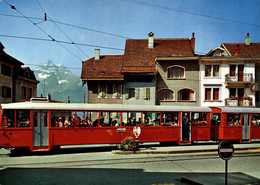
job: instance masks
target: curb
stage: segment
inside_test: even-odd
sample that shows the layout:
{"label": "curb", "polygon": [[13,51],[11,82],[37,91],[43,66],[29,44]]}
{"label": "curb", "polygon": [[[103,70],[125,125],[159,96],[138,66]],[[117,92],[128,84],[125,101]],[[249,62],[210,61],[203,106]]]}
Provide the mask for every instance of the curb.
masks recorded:
{"label": "curb", "polygon": [[[217,149],[197,149],[193,150],[179,150],[161,151],[141,151],[124,151],[116,150],[112,151],[112,154],[121,154],[125,155],[130,154],[170,154],[187,153],[194,153],[211,152],[216,152],[219,150]],[[247,151],[251,153],[260,153],[260,148],[258,147],[249,147],[245,148],[235,148],[235,154],[236,152],[237,151]]]}

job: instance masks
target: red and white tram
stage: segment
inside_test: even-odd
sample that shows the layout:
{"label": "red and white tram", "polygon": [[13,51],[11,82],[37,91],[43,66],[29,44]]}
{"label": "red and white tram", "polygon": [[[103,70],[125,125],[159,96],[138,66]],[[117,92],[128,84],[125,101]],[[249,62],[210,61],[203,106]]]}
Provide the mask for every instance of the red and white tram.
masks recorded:
{"label": "red and white tram", "polygon": [[212,129],[211,136],[213,140],[238,140],[241,144],[243,140],[249,142],[253,139],[260,139],[260,108],[238,107],[212,107],[211,124]]}
{"label": "red and white tram", "polygon": [[[210,117],[211,109],[207,107],[183,107],[161,106],[128,105],[112,104],[85,104],[63,103],[56,103],[31,101],[27,102],[6,104],[2,104],[0,119],[0,148],[13,148],[26,147],[33,151],[49,151],[55,146],[67,145],[100,144],[114,144],[119,143],[125,138],[129,136],[133,136],[133,126],[140,126],[142,131],[139,137],[139,142],[176,142],[179,144],[190,144],[194,141],[205,140],[211,140],[211,133]],[[189,129],[183,129],[183,118],[187,119]]]}

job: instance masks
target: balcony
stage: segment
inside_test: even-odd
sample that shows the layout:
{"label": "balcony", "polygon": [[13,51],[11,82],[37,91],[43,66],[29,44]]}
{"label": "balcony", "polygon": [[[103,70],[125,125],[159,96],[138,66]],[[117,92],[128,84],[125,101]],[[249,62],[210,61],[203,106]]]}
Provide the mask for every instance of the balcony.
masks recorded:
{"label": "balcony", "polygon": [[225,83],[228,84],[240,83],[243,84],[249,84],[254,82],[253,75],[252,73],[245,73],[241,74],[237,73],[233,76],[229,75],[231,74],[226,74],[225,77]]}
{"label": "balcony", "polygon": [[225,101],[225,105],[228,106],[235,106],[235,107],[239,106],[243,106],[247,107],[248,106],[252,106],[252,98],[248,96],[244,96],[242,100],[239,100],[237,97],[233,98],[226,98]]}

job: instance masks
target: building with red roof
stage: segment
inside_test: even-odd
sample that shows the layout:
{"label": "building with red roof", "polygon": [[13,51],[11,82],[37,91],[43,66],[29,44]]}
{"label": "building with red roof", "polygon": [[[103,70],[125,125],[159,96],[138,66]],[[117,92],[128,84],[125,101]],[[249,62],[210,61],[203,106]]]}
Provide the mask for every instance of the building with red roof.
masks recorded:
{"label": "building with red roof", "polygon": [[[152,32],[148,34],[148,39],[126,39],[125,50],[124,55],[100,55],[100,50],[95,50],[95,56],[83,62],[81,78],[83,82],[88,84],[88,103],[112,103],[135,104],[157,104],[157,87],[162,88],[174,88],[167,85],[175,86],[171,83],[165,85],[167,86],[157,86],[157,76],[161,77],[160,70],[158,70],[158,63],[164,60],[163,65],[173,64],[172,60],[178,60],[179,64],[186,60],[191,61],[190,66],[194,65],[198,66],[197,57],[196,59],[192,58],[192,59],[186,57],[194,57],[195,43],[194,33],[192,39],[186,38],[154,38],[154,34]],[[183,84],[183,79],[178,82]],[[173,82],[172,80],[168,80],[168,82]],[[172,62],[164,62],[169,60]],[[198,73],[198,67],[196,69]]]}
{"label": "building with red roof", "polygon": [[222,43],[220,47],[215,48],[210,51],[206,56],[202,56],[199,61],[200,65],[201,97],[201,106],[259,106],[259,93],[256,87],[259,82],[260,76],[259,66],[260,60],[260,43],[251,43],[249,33],[248,33],[245,39],[245,43]]}

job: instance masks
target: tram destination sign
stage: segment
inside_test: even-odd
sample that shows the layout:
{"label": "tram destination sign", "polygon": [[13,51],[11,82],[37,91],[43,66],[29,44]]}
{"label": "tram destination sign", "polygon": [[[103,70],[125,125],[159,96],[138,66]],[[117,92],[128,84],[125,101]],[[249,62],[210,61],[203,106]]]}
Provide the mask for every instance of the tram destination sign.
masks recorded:
{"label": "tram destination sign", "polygon": [[225,141],[221,141],[219,144],[218,149],[218,153],[220,157],[224,160],[229,160],[233,157],[234,153],[234,148],[232,143],[228,141],[224,140]]}

